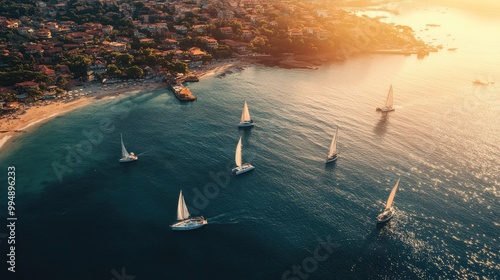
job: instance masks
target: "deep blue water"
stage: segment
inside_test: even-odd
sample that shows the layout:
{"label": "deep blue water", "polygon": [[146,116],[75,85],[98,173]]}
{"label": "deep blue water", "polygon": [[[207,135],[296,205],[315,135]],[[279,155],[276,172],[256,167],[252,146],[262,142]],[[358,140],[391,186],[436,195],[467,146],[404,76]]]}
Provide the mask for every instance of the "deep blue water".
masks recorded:
{"label": "deep blue water", "polygon": [[[113,272],[121,274],[122,268],[136,279],[306,279],[437,279],[496,278],[500,267],[499,244],[500,210],[499,133],[500,93],[498,83],[485,87],[472,86],[471,81],[480,76],[498,78],[500,39],[480,36],[488,47],[479,53],[460,34],[461,26],[442,26],[456,38],[457,52],[441,51],[422,60],[401,56],[369,56],[352,59],[344,63],[325,65],[317,70],[290,70],[252,66],[222,78],[210,77],[189,86],[199,99],[192,103],[181,103],[166,89],[100,102],[56,118],[4,146],[0,152],[1,170],[15,165],[17,178],[16,211],[16,279],[119,279]],[[207,217],[208,226],[190,232],[173,232],[167,227],[175,221],[178,195],[182,187],[190,211]],[[398,176],[402,180],[395,200],[396,216],[383,227],[376,227],[375,220]],[[498,19],[450,11],[446,16],[458,18],[472,29],[480,25],[485,33],[498,31]],[[255,171],[236,177],[229,173],[239,135],[243,137],[243,159],[256,165]],[[339,161],[326,167],[324,161],[335,125],[339,125]],[[394,86],[396,110],[384,118],[373,109],[383,104],[390,83]],[[241,130],[236,127],[246,98],[256,125],[253,129]],[[89,151],[79,158],[69,158],[70,153],[89,140],[83,131],[100,131]],[[119,165],[121,132],[129,151],[139,154],[139,162]],[[59,181],[53,166],[58,164],[68,167]],[[0,200],[0,219],[5,222],[6,200]],[[6,239],[0,239],[2,256],[7,250]],[[330,239],[330,248],[319,247]],[[300,266],[300,272],[293,272],[293,266]],[[205,200],[197,193],[205,193]]]}

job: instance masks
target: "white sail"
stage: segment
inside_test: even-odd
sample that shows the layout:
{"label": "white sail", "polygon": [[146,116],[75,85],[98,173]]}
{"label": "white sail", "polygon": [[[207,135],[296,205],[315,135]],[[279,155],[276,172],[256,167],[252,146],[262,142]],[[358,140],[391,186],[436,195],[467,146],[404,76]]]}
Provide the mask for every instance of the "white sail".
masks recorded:
{"label": "white sail", "polygon": [[337,128],[333,137],[330,147],[328,155],[328,158],[330,158],[335,154],[337,153],[337,141],[338,125]]}
{"label": "white sail", "polygon": [[400,178],[399,178],[392,190],[387,201],[386,208],[387,209],[391,208],[396,194],[396,192],[398,188],[400,180]]}
{"label": "white sail", "polygon": [[387,108],[392,108],[393,106],[393,89],[392,84],[391,84],[388,94],[385,106]]}
{"label": "white sail", "polygon": [[244,105],[242,110],[242,114],[241,118],[240,123],[246,122],[250,122],[251,120],[251,118],[248,107],[246,100],[245,99]]}
{"label": "white sail", "polygon": [[178,202],[177,215],[177,220],[183,220],[189,218],[190,215],[187,208],[182,192],[182,190],[181,189]]}
{"label": "white sail", "polygon": [[122,133],[121,136],[121,141],[122,155],[124,158],[127,157],[129,157],[129,154],[126,149],[124,145],[123,140]]}
{"label": "white sail", "polygon": [[236,148],[235,157],[235,163],[238,167],[242,166],[242,148],[241,135],[240,138]]}

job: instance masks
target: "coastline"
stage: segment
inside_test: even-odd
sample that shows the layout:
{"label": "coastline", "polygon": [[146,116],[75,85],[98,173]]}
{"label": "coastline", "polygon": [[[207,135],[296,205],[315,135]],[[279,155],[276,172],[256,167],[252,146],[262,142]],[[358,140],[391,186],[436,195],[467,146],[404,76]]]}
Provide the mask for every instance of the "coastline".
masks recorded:
{"label": "coastline", "polygon": [[[114,89],[100,93],[90,93],[97,89],[98,85],[93,85],[80,92],[89,94],[72,101],[51,101],[45,102],[41,105],[35,105],[25,110],[25,112],[16,118],[4,118],[0,120],[0,151],[3,149],[4,145],[17,136],[35,129],[40,125],[52,119],[57,116],[67,113],[81,107],[87,106],[91,104],[96,104],[100,101],[106,100],[122,94],[127,95],[140,92],[139,87],[134,87],[122,89]],[[159,85],[146,87],[149,91],[159,87]]]}
{"label": "coastline", "polygon": [[[5,150],[4,146],[17,136],[35,129],[40,125],[51,120],[55,117],[85,106],[93,105],[97,105],[102,101],[150,91],[168,87],[163,81],[154,81],[146,80],[135,85],[127,85],[127,82],[119,83],[109,86],[107,90],[102,90],[102,85],[98,84],[94,84],[85,88],[81,87],[72,90],[86,94],[77,99],[70,101],[64,101],[60,100],[54,101],[42,101],[43,105],[34,105],[24,111],[24,113],[15,118],[4,118],[0,119],[0,151]],[[196,75],[201,79],[208,78],[227,71],[235,67],[239,67],[248,63],[248,61],[239,59],[230,59],[215,62],[201,67],[191,73]]]}
{"label": "coastline", "polygon": [[[98,105],[100,101],[116,98],[167,87],[166,82],[155,80],[146,80],[130,85],[130,82],[125,81],[108,86],[104,90],[102,85],[97,83],[84,88],[80,87],[73,89],[73,91],[85,94],[74,100],[70,101],[57,100],[55,101],[42,101],[43,105],[35,105],[28,108],[23,113],[14,118],[4,118],[0,119],[0,151],[2,151],[7,143],[21,133],[26,133],[33,129],[57,116],[64,114],[79,108],[93,104]],[[275,66],[287,69],[316,69],[323,64],[329,62],[336,62],[345,60],[338,57],[328,57],[320,55],[315,56],[307,55],[294,55],[291,54],[274,57],[265,55],[255,56],[245,56],[234,58],[218,60],[207,65],[202,66],[189,73],[196,75],[201,81],[207,78],[216,77],[221,78],[228,74],[234,73],[233,68],[240,72],[245,67],[251,65],[261,65],[269,67]]]}

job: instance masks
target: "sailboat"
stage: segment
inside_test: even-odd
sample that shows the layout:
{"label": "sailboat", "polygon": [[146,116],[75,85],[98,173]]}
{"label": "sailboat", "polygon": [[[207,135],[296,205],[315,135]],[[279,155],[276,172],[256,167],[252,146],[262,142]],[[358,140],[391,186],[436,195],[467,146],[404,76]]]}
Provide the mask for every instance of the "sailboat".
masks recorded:
{"label": "sailboat", "polygon": [[400,180],[400,178],[399,178],[392,190],[388,198],[385,209],[382,213],[377,216],[377,223],[384,223],[388,221],[392,218],[394,214],[394,210],[392,206],[399,184]]}
{"label": "sailboat", "polygon": [[246,100],[245,100],[239,125],[237,126],[242,127],[250,127],[254,125],[249,112],[248,106]]}
{"label": "sailboat", "polygon": [[123,162],[127,162],[134,161],[138,160],[138,156],[133,153],[134,152],[128,153],[124,145],[123,140],[122,133],[121,135],[121,141],[122,157],[119,161],[123,163]]}
{"label": "sailboat", "polygon": [[393,107],[393,89],[392,84],[391,84],[387,97],[386,101],[385,106],[381,108],[377,108],[377,111],[386,112],[394,111],[396,109],[394,108]]}
{"label": "sailboat", "polygon": [[178,222],[169,226],[174,230],[190,230],[198,228],[203,226],[208,223],[206,219],[202,216],[198,217],[190,217],[190,214],[188,210],[181,189],[178,201],[177,212],[177,218]]}
{"label": "sailboat", "polygon": [[254,169],[255,167],[253,166],[249,163],[242,164],[242,144],[241,139],[242,141],[241,135],[240,138],[236,148],[235,157],[235,161],[236,167],[232,169],[232,172],[236,173],[236,175],[238,175],[249,171]]}
{"label": "sailboat", "polygon": [[330,147],[329,152],[327,156],[326,163],[332,162],[336,160],[337,160],[338,156],[337,147],[337,143],[338,125],[337,127],[333,137]]}

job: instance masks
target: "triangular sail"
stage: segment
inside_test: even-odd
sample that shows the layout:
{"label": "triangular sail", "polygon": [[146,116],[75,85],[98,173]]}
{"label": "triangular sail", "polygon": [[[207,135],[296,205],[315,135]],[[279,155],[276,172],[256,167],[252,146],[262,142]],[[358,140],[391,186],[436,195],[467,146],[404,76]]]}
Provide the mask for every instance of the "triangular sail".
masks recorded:
{"label": "triangular sail", "polygon": [[129,157],[129,154],[126,149],[124,145],[123,140],[122,133],[121,135],[121,140],[122,156],[125,157]]}
{"label": "triangular sail", "polygon": [[328,155],[328,158],[330,158],[335,154],[337,153],[337,141],[338,125],[337,127],[333,137],[330,147]]}
{"label": "triangular sail", "polygon": [[392,108],[393,106],[393,89],[392,84],[391,84],[388,94],[385,106],[387,108]]}
{"label": "triangular sail", "polygon": [[235,157],[235,163],[238,167],[242,166],[242,148],[241,135],[240,138],[236,148]]}
{"label": "triangular sail", "polygon": [[182,190],[181,189],[178,202],[177,215],[177,220],[183,220],[189,218],[190,215],[187,208],[182,192]]}
{"label": "triangular sail", "polygon": [[242,110],[242,114],[240,122],[242,123],[245,122],[250,122],[251,120],[251,118],[248,107],[246,100],[245,99],[244,105]]}
{"label": "triangular sail", "polygon": [[398,188],[400,180],[400,178],[399,178],[392,190],[387,201],[386,208],[387,209],[391,208],[396,194],[396,192]]}

